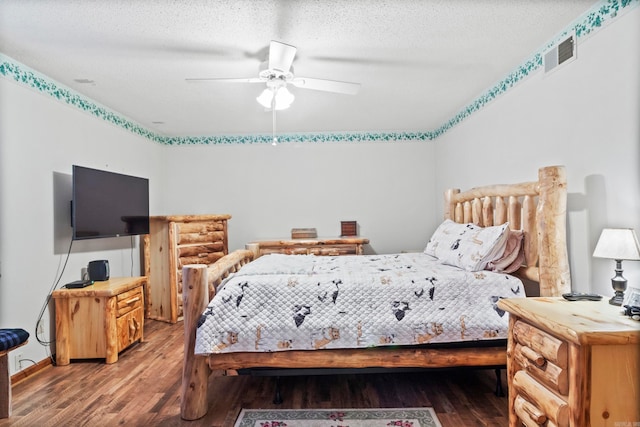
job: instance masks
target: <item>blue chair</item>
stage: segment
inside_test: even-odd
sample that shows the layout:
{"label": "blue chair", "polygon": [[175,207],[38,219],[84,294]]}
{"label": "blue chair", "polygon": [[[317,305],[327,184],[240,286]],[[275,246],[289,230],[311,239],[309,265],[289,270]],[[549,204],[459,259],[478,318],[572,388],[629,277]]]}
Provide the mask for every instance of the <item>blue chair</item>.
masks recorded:
{"label": "blue chair", "polygon": [[9,370],[8,353],[13,350],[27,343],[29,337],[29,333],[22,329],[0,329],[0,419],[10,417],[11,413],[11,380]]}

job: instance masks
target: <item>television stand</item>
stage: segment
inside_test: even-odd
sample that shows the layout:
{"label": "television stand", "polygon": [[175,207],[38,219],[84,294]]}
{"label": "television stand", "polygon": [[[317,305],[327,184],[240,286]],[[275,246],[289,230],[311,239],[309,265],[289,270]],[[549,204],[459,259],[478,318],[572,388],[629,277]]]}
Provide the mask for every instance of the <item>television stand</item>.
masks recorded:
{"label": "television stand", "polygon": [[52,296],[55,301],[56,319],[56,365],[61,366],[68,365],[71,359],[81,359],[104,358],[108,364],[117,362],[119,353],[130,345],[137,341],[143,341],[143,334],[145,311],[145,294],[144,289],[147,284],[146,276],[139,277],[122,277],[98,282],[83,288],[60,289],[53,292]]}

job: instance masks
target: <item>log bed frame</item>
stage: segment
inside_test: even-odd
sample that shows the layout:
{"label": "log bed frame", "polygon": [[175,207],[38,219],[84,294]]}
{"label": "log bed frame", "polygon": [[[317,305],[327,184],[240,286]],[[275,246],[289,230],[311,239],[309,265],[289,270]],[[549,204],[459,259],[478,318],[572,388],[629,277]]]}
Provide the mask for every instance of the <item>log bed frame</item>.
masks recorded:
{"label": "log bed frame", "polygon": [[[507,358],[505,341],[493,346],[481,346],[471,343],[469,347],[437,348],[426,346],[391,348],[384,347],[360,349],[324,349],[312,351],[290,351],[259,353],[250,352],[215,354],[204,356],[194,355],[195,333],[198,321],[219,284],[229,275],[253,259],[253,252],[246,250],[236,250],[211,265],[188,265],[183,268],[183,302],[185,337],[182,388],[181,413],[182,419],[191,420],[203,417],[207,412],[208,405],[207,388],[210,375],[236,374],[237,370],[251,368],[404,368],[484,367],[505,366]],[[445,217],[460,223],[472,222],[481,226],[489,226],[509,221],[511,230],[524,230],[524,241],[526,265],[513,275],[538,283],[540,296],[557,296],[570,291],[570,278],[566,242],[566,180],[564,166],[553,166],[540,168],[537,181],[524,183],[478,187],[464,192],[455,189],[445,191]]]}

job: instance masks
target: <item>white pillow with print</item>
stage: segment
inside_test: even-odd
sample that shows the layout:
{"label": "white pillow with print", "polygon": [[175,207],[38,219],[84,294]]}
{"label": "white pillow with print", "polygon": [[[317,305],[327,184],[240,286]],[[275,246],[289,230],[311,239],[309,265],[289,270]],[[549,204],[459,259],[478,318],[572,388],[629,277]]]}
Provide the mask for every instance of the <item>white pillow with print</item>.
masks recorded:
{"label": "white pillow with print", "polygon": [[479,271],[485,269],[488,263],[499,258],[503,255],[506,246],[508,235],[508,222],[498,226],[481,227],[472,223],[460,224],[448,219],[438,226],[427,245],[424,252],[435,257],[444,264],[452,265],[468,271]]}

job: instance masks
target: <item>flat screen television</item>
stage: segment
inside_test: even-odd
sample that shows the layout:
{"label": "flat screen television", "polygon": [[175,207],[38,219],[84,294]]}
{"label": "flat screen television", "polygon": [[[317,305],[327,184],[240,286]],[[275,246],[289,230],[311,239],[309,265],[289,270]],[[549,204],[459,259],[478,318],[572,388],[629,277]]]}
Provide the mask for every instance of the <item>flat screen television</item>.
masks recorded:
{"label": "flat screen television", "polygon": [[121,174],[112,172],[73,165],[73,192],[71,208],[71,220],[74,240],[138,235],[149,233],[149,179]]}

